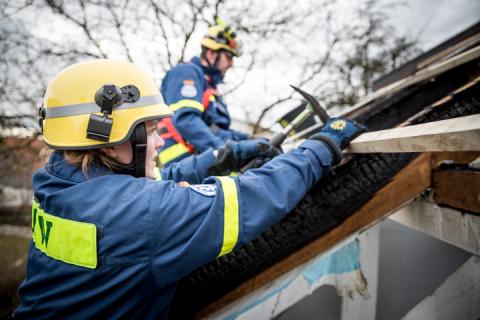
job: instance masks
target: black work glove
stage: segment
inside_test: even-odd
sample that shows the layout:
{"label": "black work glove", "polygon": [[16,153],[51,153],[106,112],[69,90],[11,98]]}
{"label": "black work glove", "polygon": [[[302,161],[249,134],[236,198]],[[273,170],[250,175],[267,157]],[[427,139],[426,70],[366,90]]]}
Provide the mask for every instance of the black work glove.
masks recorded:
{"label": "black work glove", "polygon": [[251,161],[255,160],[254,164],[251,168],[259,167],[274,157],[282,153],[280,149],[276,148],[271,145],[264,139],[254,139],[250,140],[247,140],[235,142],[233,141],[229,141],[222,147],[218,149],[218,154],[216,160],[215,165],[209,168],[209,175],[227,175],[232,172],[237,172]]}
{"label": "black work glove", "polygon": [[350,142],[363,132],[367,131],[367,128],[363,125],[359,124],[352,120],[341,118],[332,118],[322,127],[321,131],[310,136],[309,139],[319,140],[327,144],[331,150],[333,158],[333,164],[338,164],[342,158],[342,150],[346,148]]}

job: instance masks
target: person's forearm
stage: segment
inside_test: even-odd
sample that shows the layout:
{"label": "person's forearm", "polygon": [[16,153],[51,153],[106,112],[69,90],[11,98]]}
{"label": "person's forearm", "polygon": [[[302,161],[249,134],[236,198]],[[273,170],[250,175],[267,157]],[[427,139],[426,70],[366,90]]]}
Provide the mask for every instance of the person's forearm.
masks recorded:
{"label": "person's forearm", "polygon": [[[277,222],[292,210],[304,196],[309,189],[319,180],[332,163],[332,156],[330,151],[324,143],[316,141],[307,141],[298,148],[288,154],[280,155],[275,158],[260,168],[250,170],[243,174],[234,178],[237,184],[239,205],[242,224],[242,237],[238,240],[242,242],[252,240],[267,228]],[[205,183],[212,183],[208,179]]]}
{"label": "person's forearm", "polygon": [[167,168],[161,170],[162,180],[172,180],[178,182],[185,181],[191,184],[198,184],[208,177],[208,168],[214,165],[215,159],[214,150],[210,148],[198,155],[192,155],[176,163],[174,163]]}

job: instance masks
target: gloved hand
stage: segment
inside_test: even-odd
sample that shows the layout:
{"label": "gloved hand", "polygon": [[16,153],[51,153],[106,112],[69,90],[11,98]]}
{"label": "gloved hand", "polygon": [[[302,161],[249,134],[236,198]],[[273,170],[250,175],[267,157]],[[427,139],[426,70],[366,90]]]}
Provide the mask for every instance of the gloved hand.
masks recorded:
{"label": "gloved hand", "polygon": [[321,131],[310,136],[309,139],[320,140],[327,144],[331,149],[335,164],[340,162],[342,155],[341,150],[347,147],[350,142],[359,135],[368,129],[363,125],[359,124],[352,120],[341,118],[332,118],[322,127]]}
{"label": "gloved hand", "polygon": [[229,141],[222,147],[218,149],[218,154],[216,160],[215,165],[209,168],[209,174],[214,175],[227,175],[234,171],[238,172],[243,167],[252,160],[256,159],[255,165],[252,167],[259,167],[274,157],[282,153],[281,149],[276,148],[271,145],[264,139],[251,139],[253,140],[235,141]]}

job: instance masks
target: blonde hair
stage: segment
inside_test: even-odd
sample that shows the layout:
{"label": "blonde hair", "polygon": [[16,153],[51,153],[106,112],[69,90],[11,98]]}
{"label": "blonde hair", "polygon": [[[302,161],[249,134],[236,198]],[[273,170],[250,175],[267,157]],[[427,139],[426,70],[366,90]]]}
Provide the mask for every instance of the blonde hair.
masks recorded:
{"label": "blonde hair", "polygon": [[[92,164],[97,163],[103,165],[112,171],[118,167],[118,162],[114,159],[101,152],[99,149],[93,149],[91,150],[67,150],[63,151],[65,160],[70,164],[75,166],[81,168],[83,173],[87,178],[89,169]],[[55,151],[50,148],[44,148],[39,155],[39,159],[47,163],[49,156]]]}

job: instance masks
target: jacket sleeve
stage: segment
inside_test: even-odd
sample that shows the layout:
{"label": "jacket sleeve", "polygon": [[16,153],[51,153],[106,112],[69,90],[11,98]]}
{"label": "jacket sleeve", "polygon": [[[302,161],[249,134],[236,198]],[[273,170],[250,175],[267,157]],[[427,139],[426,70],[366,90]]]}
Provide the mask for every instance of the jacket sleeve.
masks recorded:
{"label": "jacket sleeve", "polygon": [[278,156],[261,168],[252,170],[238,177],[212,177],[205,180],[203,185],[193,185],[189,187],[181,187],[170,181],[156,183],[152,181],[151,185],[149,205],[149,217],[151,221],[148,225],[151,238],[150,254],[152,271],[159,287],[165,286],[173,283],[200,266],[213,260],[217,257],[228,253],[256,237],[262,232],[288,214],[331,165],[332,157],[327,147],[320,141],[307,141],[290,153]]}
{"label": "jacket sleeve", "polygon": [[215,164],[215,157],[213,153],[213,149],[209,149],[198,155],[193,155],[186,158],[178,162],[172,164],[166,168],[160,170],[161,180],[172,180],[176,182],[185,181],[191,184],[198,184],[208,177],[208,169]]}
{"label": "jacket sleeve", "polygon": [[194,146],[197,152],[202,152],[209,148],[217,149],[225,144],[223,140],[214,134],[201,117],[201,114],[196,110],[184,109],[186,110],[180,110],[174,114],[173,121],[174,125],[185,140]]}
{"label": "jacket sleeve", "polygon": [[245,133],[231,129],[226,129],[218,128],[218,132],[216,134],[220,137],[225,141],[229,140],[238,141],[247,140],[249,137],[249,135]]}

